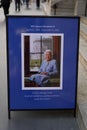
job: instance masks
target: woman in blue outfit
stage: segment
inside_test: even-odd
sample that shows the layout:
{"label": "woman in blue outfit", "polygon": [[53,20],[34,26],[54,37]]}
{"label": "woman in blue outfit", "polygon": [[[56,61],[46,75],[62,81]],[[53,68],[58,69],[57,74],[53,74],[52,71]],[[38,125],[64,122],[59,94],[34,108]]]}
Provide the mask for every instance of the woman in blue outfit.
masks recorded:
{"label": "woman in blue outfit", "polygon": [[45,57],[45,59],[42,63],[39,71],[38,74],[35,74],[30,77],[29,76],[29,80],[36,82],[39,86],[43,87],[47,86],[47,85],[49,82],[50,77],[52,77],[58,74],[57,64],[55,59],[52,59],[52,54],[51,50],[46,50],[44,55]]}

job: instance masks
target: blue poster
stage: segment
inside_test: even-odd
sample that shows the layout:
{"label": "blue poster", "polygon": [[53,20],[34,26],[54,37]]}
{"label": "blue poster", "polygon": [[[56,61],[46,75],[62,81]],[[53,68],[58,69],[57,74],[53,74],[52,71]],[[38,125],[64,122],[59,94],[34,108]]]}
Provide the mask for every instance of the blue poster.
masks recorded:
{"label": "blue poster", "polygon": [[8,16],[7,19],[7,51],[8,57],[7,55],[8,62],[8,77],[9,105],[9,109],[12,110],[22,110],[43,109],[75,109],[76,107],[77,82],[78,59],[79,29],[79,17],[62,17],[32,16]]}

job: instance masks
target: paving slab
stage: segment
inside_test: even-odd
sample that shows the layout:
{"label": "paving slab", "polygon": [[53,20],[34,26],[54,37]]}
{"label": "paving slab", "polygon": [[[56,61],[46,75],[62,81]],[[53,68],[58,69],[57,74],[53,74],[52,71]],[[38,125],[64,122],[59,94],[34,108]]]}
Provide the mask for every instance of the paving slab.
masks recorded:
{"label": "paving slab", "polygon": [[[80,34],[80,40],[79,55],[79,67],[78,82],[78,105],[79,113],[78,117],[79,117],[78,119],[79,125],[81,128],[81,130],[87,130],[87,36],[86,38],[87,32],[87,23],[86,25],[87,20],[86,19],[82,19],[81,17],[81,23],[80,23],[81,25],[80,30],[81,28],[80,32],[81,36]],[[83,21],[84,20],[86,21]]]}
{"label": "paving slab", "polygon": [[[80,45],[79,50],[80,54],[84,61],[82,61],[84,66],[85,64],[87,67],[87,42],[81,35],[80,37]],[[87,68],[86,66],[85,68]]]}
{"label": "paving slab", "polygon": [[[79,63],[79,70],[78,83],[78,105],[80,112],[80,113],[82,117],[82,121],[84,122],[85,130],[87,129],[87,72],[81,63]],[[80,123],[79,125],[81,125]]]}

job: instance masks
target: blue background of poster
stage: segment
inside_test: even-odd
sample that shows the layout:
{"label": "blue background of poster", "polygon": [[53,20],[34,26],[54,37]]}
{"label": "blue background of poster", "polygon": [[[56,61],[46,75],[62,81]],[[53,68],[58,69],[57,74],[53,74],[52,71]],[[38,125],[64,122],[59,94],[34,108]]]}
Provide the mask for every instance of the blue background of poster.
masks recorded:
{"label": "blue background of poster", "polygon": [[[76,96],[76,92],[77,88],[76,84],[77,78],[77,66],[78,60],[77,62],[78,56],[78,42],[79,18],[77,17],[70,17],[72,18],[64,17],[21,17],[13,16],[15,17],[8,16],[7,23],[7,29],[8,47],[8,51],[9,67],[8,65],[9,71],[9,100],[10,110],[23,109],[74,109],[76,104],[75,105]],[[51,33],[48,31],[49,32],[45,31],[41,32],[41,30],[33,31],[32,30],[31,25],[50,26],[54,26],[56,27],[56,31],[50,32],[56,34],[63,33],[64,35],[64,44],[63,63],[63,89],[61,90],[22,90],[22,84],[21,60],[21,33]],[[34,100],[34,97],[32,96],[30,97],[29,95],[40,95],[41,93],[45,96],[46,95],[50,95],[53,97],[49,100]],[[31,28],[31,32],[30,30]]]}

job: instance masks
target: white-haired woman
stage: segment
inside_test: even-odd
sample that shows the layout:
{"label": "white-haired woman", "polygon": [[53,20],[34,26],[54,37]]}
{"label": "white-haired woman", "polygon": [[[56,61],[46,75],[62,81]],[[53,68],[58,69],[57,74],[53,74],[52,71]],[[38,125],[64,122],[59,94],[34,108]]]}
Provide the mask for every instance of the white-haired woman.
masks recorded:
{"label": "white-haired woman", "polygon": [[58,69],[57,65],[56,60],[52,58],[52,51],[50,50],[46,50],[44,54],[45,60],[43,61],[39,70],[39,73],[37,74],[35,74],[28,78],[31,79],[29,80],[36,82],[39,86],[43,87],[47,86],[47,85],[49,82],[49,80],[51,76],[56,76],[54,75],[58,74],[58,70],[57,67]]}

